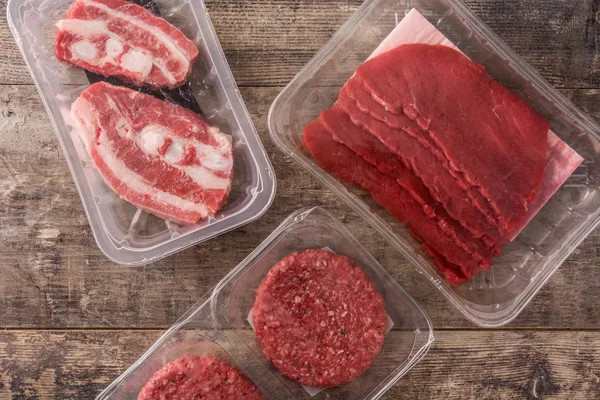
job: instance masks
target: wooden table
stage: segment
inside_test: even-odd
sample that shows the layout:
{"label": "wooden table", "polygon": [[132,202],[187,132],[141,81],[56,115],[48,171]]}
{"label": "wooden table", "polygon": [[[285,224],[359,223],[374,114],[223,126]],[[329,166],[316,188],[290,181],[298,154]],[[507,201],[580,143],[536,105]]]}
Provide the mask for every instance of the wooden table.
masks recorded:
{"label": "wooden table", "polygon": [[[386,268],[423,307],[433,320],[437,341],[426,359],[396,384],[384,398],[438,399],[510,399],[523,398],[600,399],[600,280],[598,276],[600,233],[594,233],[576,250],[516,321],[502,329],[478,329],[467,321],[426,280],[361,219],[328,190],[279,151],[269,138],[266,122],[268,108],[277,94],[360,4],[361,0],[209,0],[207,5],[240,89],[277,172],[279,193],[269,212],[255,223],[143,268],[126,268],[111,263],[99,252],[88,226],[76,190],[39,97],[5,22],[0,22],[0,236],[0,399],[93,398],[143,353],[180,315],[256,247],[288,215],[300,206],[321,205],[337,214]],[[584,110],[600,121],[600,3],[596,0],[468,0],[468,5],[539,72]],[[0,0],[0,14],[5,16],[6,0]],[[573,47],[586,49],[585,53],[572,51]]]}

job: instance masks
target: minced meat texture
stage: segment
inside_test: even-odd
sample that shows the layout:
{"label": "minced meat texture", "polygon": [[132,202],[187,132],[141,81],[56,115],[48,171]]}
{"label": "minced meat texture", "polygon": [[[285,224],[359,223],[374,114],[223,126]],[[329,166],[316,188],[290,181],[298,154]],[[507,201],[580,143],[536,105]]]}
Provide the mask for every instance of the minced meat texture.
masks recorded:
{"label": "minced meat texture", "polygon": [[259,287],[253,309],[253,321],[258,339],[267,358],[286,376],[301,384],[314,387],[331,387],[350,382],[365,372],[377,356],[383,344],[387,325],[387,315],[383,298],[365,272],[353,261],[347,257],[323,250],[306,250],[291,254],[276,264],[268,273]]}
{"label": "minced meat texture", "polygon": [[256,386],[238,371],[223,361],[213,356],[198,357],[194,356],[184,356],[167,364],[153,375],[151,379],[147,382],[138,395],[138,400],[261,400],[262,396]]}

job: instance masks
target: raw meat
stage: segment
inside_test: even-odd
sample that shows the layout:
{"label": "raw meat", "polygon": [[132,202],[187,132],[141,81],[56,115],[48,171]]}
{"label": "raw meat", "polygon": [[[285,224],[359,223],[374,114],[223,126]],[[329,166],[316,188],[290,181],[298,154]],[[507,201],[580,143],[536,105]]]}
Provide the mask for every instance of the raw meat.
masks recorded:
{"label": "raw meat", "polygon": [[67,18],[59,21],[55,52],[58,59],[69,64],[80,67],[105,76],[114,76],[141,86],[162,87],[173,88],[184,84],[198,56],[198,48],[180,30],[142,7],[124,0],[75,0],[68,11]]}
{"label": "raw meat", "polygon": [[404,164],[410,168],[423,182],[435,200],[443,204],[449,215],[460,223],[472,234],[477,238],[481,238],[495,253],[499,253],[503,238],[495,226],[491,225],[485,215],[473,205],[454,177],[449,172],[449,167],[441,162],[431,151],[412,135],[408,134],[405,129],[393,129],[362,111],[352,97],[357,97],[358,93],[353,93],[355,82],[353,77],[342,90],[339,97],[338,103],[350,117],[353,123],[374,135],[392,152],[401,158]]}
{"label": "raw meat", "polygon": [[357,186],[369,192],[375,201],[391,213],[398,221],[407,225],[412,235],[422,243],[427,243],[444,257],[448,263],[448,269],[452,268],[450,264],[458,265],[461,270],[456,272],[469,278],[481,270],[489,268],[489,263],[479,263],[467,252],[458,246],[453,238],[444,232],[436,221],[425,214],[422,208],[407,191],[400,186],[396,180],[382,173],[344,145],[337,143],[332,136],[323,126],[320,121],[316,119],[305,128],[303,140],[305,146],[312,154],[318,164],[349,184]]}
{"label": "raw meat", "polygon": [[455,50],[445,46],[435,45],[410,44],[400,46],[366,62],[357,71],[373,98],[389,112],[397,114],[405,114],[419,125],[446,154],[452,168],[464,174],[470,184],[477,187],[489,201],[502,227],[509,232],[522,224],[529,204],[535,199],[542,183],[546,162],[548,123],[525,102],[489,77],[482,69]]}
{"label": "raw meat", "polygon": [[[535,201],[529,205],[526,218],[521,225],[516,227],[510,235],[510,239],[514,240],[526,225],[541,209],[582,163],[584,159],[553,133],[549,130],[548,135],[549,146],[546,158],[546,168],[542,185]],[[373,58],[403,44],[418,43],[443,45],[461,51],[450,41],[433,25],[416,10],[412,9],[400,22],[396,27],[369,57]]]}
{"label": "raw meat", "polygon": [[453,286],[459,286],[467,282],[470,278],[465,277],[458,266],[448,263],[446,259],[437,252],[430,246],[426,244],[423,244],[422,247],[426,254],[430,256],[438,270],[447,283]]}
{"label": "raw meat", "polygon": [[138,400],[164,400],[168,399],[187,400],[197,400],[201,399],[212,400],[259,400],[263,398],[256,386],[239,372],[223,361],[211,356],[198,357],[194,356],[184,356],[167,364],[153,375],[139,393]]}
{"label": "raw meat", "polygon": [[199,116],[184,108],[129,89],[100,82],[89,87],[72,105],[72,115],[79,125],[82,139],[95,166],[108,185],[125,200],[159,217],[182,223],[194,223],[216,213],[224,204],[230,191],[233,172],[233,157],[231,137],[210,126]]}
{"label": "raw meat", "polygon": [[[498,256],[505,242],[514,238],[584,160],[548,129],[548,123],[524,102],[487,76],[483,67],[471,62],[431,24],[413,9],[374,52],[365,65],[375,65],[366,72],[364,64],[341,90],[337,103],[305,128],[304,143],[319,164],[345,182],[367,190],[375,200],[409,228],[446,281],[455,286],[468,282],[478,269],[464,253],[457,252],[457,247],[481,263],[488,249]],[[444,60],[420,58],[420,51],[428,47],[442,53]],[[406,63],[399,47],[421,49],[410,52]],[[456,101],[458,94],[467,95],[474,88],[472,96],[465,101]],[[440,46],[401,46],[408,43],[427,43]],[[506,189],[516,182],[516,198],[509,198],[515,193]],[[478,119],[478,107],[484,107],[484,115]],[[479,181],[491,179],[483,188]],[[478,142],[480,136],[486,136],[482,144]],[[393,186],[389,178],[393,178],[398,185]],[[415,203],[422,207],[417,213]],[[460,157],[469,158],[465,164]],[[442,98],[436,98],[439,89]],[[449,237],[455,242],[443,241]],[[490,266],[483,263],[482,270]]]}
{"label": "raw meat", "polygon": [[372,363],[382,347],[388,320],[384,300],[373,283],[359,266],[347,257],[322,250],[306,250],[291,254],[280,261],[269,271],[258,289],[253,309],[253,321],[258,339],[266,356],[280,371],[291,379],[304,385],[315,387],[332,387],[349,382],[362,374]]}
{"label": "raw meat", "polygon": [[339,106],[337,104],[329,110],[324,111],[319,118],[322,124],[338,143],[344,144],[370,164],[376,167],[381,172],[397,180],[398,184],[408,191],[415,201],[422,206],[424,213],[430,217],[434,217],[440,229],[453,238],[458,246],[472,255],[477,260],[487,265],[491,265],[491,253],[482,241],[475,238],[453,219],[449,217],[444,209],[433,199],[421,180],[414,175],[400,160],[397,156],[388,150],[377,138],[353,124],[350,118]]}
{"label": "raw meat", "polygon": [[548,137],[549,142],[546,169],[542,186],[535,200],[529,206],[527,216],[523,225],[517,229],[513,231],[510,239],[514,240],[525,227],[535,216],[562,185],[585,160],[572,150],[567,144],[562,141],[555,135],[550,133]]}
{"label": "raw meat", "polygon": [[[461,196],[467,196],[471,207],[476,207],[482,215],[475,210],[471,211],[474,215],[475,220],[461,220],[464,226],[479,237],[485,234],[501,243],[508,232],[500,233],[499,224],[487,199],[467,182],[463,174],[450,167],[450,162],[444,153],[416,123],[403,114],[393,114],[388,112],[376,102],[366,90],[359,77],[356,76],[347,82],[340,95],[342,101],[349,101],[345,96],[353,100],[350,106],[355,110],[354,101],[360,111],[379,121],[383,122],[390,128],[403,131],[397,134],[409,135],[419,142],[419,148],[432,153],[439,160],[437,161],[428,155],[427,157],[433,165],[443,168],[448,172],[443,172],[443,184],[457,186],[465,192]],[[461,210],[450,208],[449,211],[455,218],[460,219]],[[397,149],[393,142],[394,135],[385,141],[393,150]],[[364,115],[357,113],[357,117],[364,119]],[[453,192],[460,193],[458,189],[454,187]],[[448,198],[438,200],[443,202]],[[467,201],[462,205],[467,207]],[[390,132],[389,128],[383,130]]]}
{"label": "raw meat", "polygon": [[429,216],[434,216],[434,209],[437,205],[419,179],[403,164],[401,160],[386,148],[378,139],[359,127],[353,124],[349,116],[336,104],[330,109],[323,111],[319,117],[320,122],[336,141],[344,145],[354,152],[362,157],[365,161],[374,166],[382,173],[394,178],[408,191],[417,202],[423,206],[423,211]]}

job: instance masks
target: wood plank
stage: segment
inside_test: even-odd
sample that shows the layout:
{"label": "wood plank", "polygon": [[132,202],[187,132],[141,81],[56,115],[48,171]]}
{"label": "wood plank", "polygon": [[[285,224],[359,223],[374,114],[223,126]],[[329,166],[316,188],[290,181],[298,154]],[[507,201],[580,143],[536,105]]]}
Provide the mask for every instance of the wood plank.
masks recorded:
{"label": "wood plank", "polygon": [[[437,333],[436,343],[425,359],[393,386],[383,399],[507,399],[594,399],[600,391],[600,332],[560,331],[556,332],[490,331],[442,331]],[[0,333],[0,398],[20,399],[93,398],[134,362],[161,335],[160,331],[9,331]]]}
{"label": "wood plank", "polygon": [[[210,0],[206,3],[216,30],[239,86],[284,86],[314,55],[361,4],[361,0],[333,0],[318,2],[307,0],[260,0],[256,1],[220,0]],[[537,1],[512,0],[499,2],[495,0],[466,0],[466,4],[502,38],[553,84],[559,87],[585,88],[600,87],[600,63],[595,50],[600,40],[600,25],[597,18],[598,4],[592,0],[573,1],[545,0],[542,7]],[[3,56],[0,60],[0,84],[31,84],[31,79],[6,23],[0,21],[0,44],[3,50]],[[0,6],[0,14],[4,15],[6,10],[5,1]]]}
{"label": "wood plank", "polygon": [[[260,221],[146,267],[130,268],[113,265],[98,251],[53,131],[6,23],[0,20],[0,133],[0,268],[3,273],[0,283],[0,328],[35,328],[28,330],[11,329],[0,331],[0,399],[92,398],[142,354],[163,332],[171,324],[268,235],[288,214],[301,205],[322,205],[335,213],[424,308],[438,330],[436,343],[426,359],[395,385],[383,399],[409,398],[482,399],[593,399],[600,393],[600,281],[590,278],[599,263],[600,231],[595,231],[567,261],[509,329],[493,331],[472,329],[469,323],[385,241],[328,190],[275,148],[267,133],[266,115],[272,99],[359,6],[363,0],[333,0],[317,2],[309,0],[206,0],[224,50],[278,175],[278,195],[272,208]],[[566,89],[562,92],[598,121],[600,116],[600,82],[600,66],[596,52],[600,38],[599,1],[534,0],[464,0],[467,5],[554,85]],[[89,328],[145,328],[141,330],[97,330]],[[82,330],[37,330],[43,328],[86,328]],[[6,1],[0,1],[0,13],[6,13]]]}
{"label": "wood plank", "polygon": [[[325,206],[339,216],[375,256],[427,311],[438,328],[471,326],[442,296],[372,229],[334,195],[277,149],[267,133],[266,116],[270,104],[280,88],[244,88],[242,93],[277,173],[278,193],[273,206],[263,218],[245,227],[146,267],[130,268],[114,265],[100,253],[91,234],[74,185],[38,95],[33,86],[2,86],[0,90],[0,114],[6,116],[0,122],[0,177],[0,242],[4,245],[0,253],[0,264],[4,279],[0,280],[0,327],[165,327],[171,324],[253,249],[296,208],[313,205]],[[577,250],[511,327],[600,328],[600,281],[588,278],[599,262],[600,232],[597,231]],[[600,119],[600,90],[576,90],[564,92],[596,119]]]}
{"label": "wood plank", "polygon": [[429,355],[389,392],[383,399],[413,398],[418,399],[490,399],[496,400],[529,399],[593,399],[600,393],[600,373],[598,361],[599,332],[524,332],[500,331],[468,332],[437,332],[437,341]]}

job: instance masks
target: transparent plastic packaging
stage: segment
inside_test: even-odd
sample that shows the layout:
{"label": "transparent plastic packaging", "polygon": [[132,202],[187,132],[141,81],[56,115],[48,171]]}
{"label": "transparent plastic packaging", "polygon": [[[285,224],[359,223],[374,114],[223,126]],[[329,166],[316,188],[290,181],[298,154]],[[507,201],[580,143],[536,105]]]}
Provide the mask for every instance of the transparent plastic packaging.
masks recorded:
{"label": "transparent plastic packaging", "polygon": [[83,69],[67,67],[55,58],[54,49],[58,20],[64,18],[72,0],[9,0],[7,8],[8,22],[44,103],[77,187],[93,233],[100,248],[108,258],[120,264],[141,265],[154,261],[248,223],[260,217],[268,208],[274,199],[276,183],[274,172],[238,90],[202,0],[154,0],[152,4],[162,17],[183,31],[198,47],[200,55],[188,80],[194,106],[198,106],[208,123],[233,136],[234,144],[235,176],[227,204],[217,215],[196,225],[182,226],[168,222],[142,211],[122,200],[104,184],[99,174],[92,165],[69,115],[71,104],[90,84]]}
{"label": "transparent plastic packaging", "polygon": [[[170,329],[129,369],[98,396],[98,400],[116,400],[133,399],[154,372],[170,361],[187,354],[200,356],[211,355],[218,357],[235,367],[255,383],[266,398],[275,400],[286,399],[377,399],[424,357],[434,340],[430,321],[420,308],[348,231],[343,224],[321,208],[298,210],[286,220],[255,250],[194,306]],[[327,248],[336,253],[350,257],[366,272],[384,298],[387,312],[393,326],[386,336],[381,352],[367,371],[355,380],[345,385],[320,391],[313,398],[305,388],[282,375],[265,357],[248,320],[248,316],[253,305],[256,290],[266,273],[281,259],[296,250]]]}
{"label": "transparent plastic packaging", "polygon": [[[269,113],[269,127],[272,138],[283,151],[316,176],[350,205],[386,238],[389,243],[405,255],[469,320],[482,327],[497,327],[507,324],[516,317],[567,257],[598,224],[600,217],[599,169],[600,127],[551,86],[516,54],[459,0],[367,0],[282,92],[274,102]],[[585,159],[582,164],[513,242],[507,244],[501,257],[495,259],[491,269],[480,273],[468,284],[453,288],[442,279],[406,229],[364,192],[343,183],[317,165],[310,154],[302,146],[303,128],[336,101],[341,87],[413,8],[421,14],[474,62],[484,65],[493,78],[512,90],[550,121],[552,131]]]}

